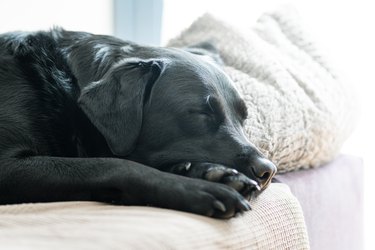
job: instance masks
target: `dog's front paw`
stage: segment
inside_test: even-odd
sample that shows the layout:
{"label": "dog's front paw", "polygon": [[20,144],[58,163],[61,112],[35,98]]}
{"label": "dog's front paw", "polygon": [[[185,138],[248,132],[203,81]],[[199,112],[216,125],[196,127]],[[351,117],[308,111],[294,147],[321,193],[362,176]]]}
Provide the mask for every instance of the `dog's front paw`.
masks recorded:
{"label": "dog's front paw", "polygon": [[[168,206],[172,208],[195,213],[211,217],[227,219],[233,217],[239,212],[247,211],[251,209],[250,205],[244,197],[231,187],[218,183],[209,182],[197,179],[192,179],[188,178],[186,179],[181,179],[179,185],[174,185],[174,194],[173,199],[168,201]],[[164,196],[171,193],[170,191],[163,194]]]}
{"label": "dog's front paw", "polygon": [[232,168],[229,168],[220,164],[208,163],[194,163],[186,162],[179,164],[175,165],[171,170],[171,172],[177,174],[186,176],[194,178],[198,178],[214,182],[222,183],[232,187],[248,199],[250,199],[251,195],[255,192],[260,190],[258,183],[243,174]]}
{"label": "dog's front paw", "polygon": [[260,188],[257,182],[249,178],[235,169],[225,167],[225,166],[214,164],[209,164],[211,165],[204,174],[204,179],[214,182],[219,182],[227,185],[232,187],[239,192],[245,197],[249,199],[252,193],[256,191],[260,191]]}

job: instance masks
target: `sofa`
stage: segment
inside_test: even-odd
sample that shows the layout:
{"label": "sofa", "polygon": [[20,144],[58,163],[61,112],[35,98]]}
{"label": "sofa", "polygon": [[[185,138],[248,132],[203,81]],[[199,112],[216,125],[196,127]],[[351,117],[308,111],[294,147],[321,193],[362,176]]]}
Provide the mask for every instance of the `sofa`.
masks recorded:
{"label": "sofa", "polygon": [[347,155],[340,155],[331,163],[316,169],[302,170],[276,176],[276,181],[263,193],[251,202],[253,209],[228,220],[221,220],[167,209],[133,206],[117,206],[93,202],[65,202],[7,205],[0,206],[0,249],[121,249],[314,249],[318,250],[331,249],[361,249],[363,243],[362,220],[363,203],[362,198],[362,162],[360,158]]}

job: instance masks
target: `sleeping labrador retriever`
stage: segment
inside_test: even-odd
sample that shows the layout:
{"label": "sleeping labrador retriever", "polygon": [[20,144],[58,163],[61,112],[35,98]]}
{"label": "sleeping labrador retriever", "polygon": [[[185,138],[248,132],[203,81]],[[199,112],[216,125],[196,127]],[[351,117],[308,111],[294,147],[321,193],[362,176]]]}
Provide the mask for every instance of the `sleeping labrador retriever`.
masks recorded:
{"label": "sleeping labrador retriever", "polygon": [[276,172],[276,167],[251,144],[244,133],[243,124],[247,115],[246,106],[229,79],[214,59],[214,51],[196,48],[180,49],[142,46],[111,37],[79,32],[72,32],[56,28],[46,32],[16,32],[0,35],[0,204],[10,204],[28,202],[74,201],[79,200],[108,202],[113,204],[148,205],[180,210],[220,218],[230,218],[238,212],[250,210],[248,199],[265,189]]}

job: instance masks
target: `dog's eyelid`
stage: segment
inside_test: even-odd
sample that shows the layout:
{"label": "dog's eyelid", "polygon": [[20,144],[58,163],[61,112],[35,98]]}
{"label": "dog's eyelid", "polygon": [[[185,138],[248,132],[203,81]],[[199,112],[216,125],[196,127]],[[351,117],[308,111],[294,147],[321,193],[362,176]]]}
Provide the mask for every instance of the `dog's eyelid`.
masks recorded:
{"label": "dog's eyelid", "polygon": [[218,98],[214,95],[207,95],[207,98],[206,96],[205,101],[203,109],[206,110],[207,113],[209,113],[215,117],[220,124],[225,118],[225,113],[223,107]]}
{"label": "dog's eyelid", "polygon": [[209,116],[213,116],[215,114],[209,110],[205,109],[201,109],[199,108],[197,109],[189,109],[188,112],[190,114],[197,114]]}
{"label": "dog's eyelid", "polygon": [[206,103],[212,112],[214,113],[215,111],[210,101],[211,97],[209,94],[206,98]]}

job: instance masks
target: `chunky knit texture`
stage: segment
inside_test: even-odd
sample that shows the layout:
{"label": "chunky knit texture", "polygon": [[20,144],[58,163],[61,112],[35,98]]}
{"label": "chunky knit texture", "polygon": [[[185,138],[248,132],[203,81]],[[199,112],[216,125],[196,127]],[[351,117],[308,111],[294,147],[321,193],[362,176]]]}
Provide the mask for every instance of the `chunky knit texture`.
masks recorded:
{"label": "chunky knit texture", "polygon": [[254,27],[246,30],[234,27],[207,14],[197,20],[179,36],[169,42],[168,46],[181,47],[192,45],[205,41],[209,41],[217,47],[224,62],[226,72],[234,81],[235,85],[246,101],[249,113],[245,127],[251,141],[264,152],[264,154],[277,164],[279,172],[285,172],[301,168],[316,167],[333,159],[353,129],[357,112],[355,102],[351,93],[347,86],[339,80],[325,61],[310,38],[303,31],[301,21],[293,10],[282,9],[270,14],[264,14],[257,22]]}

